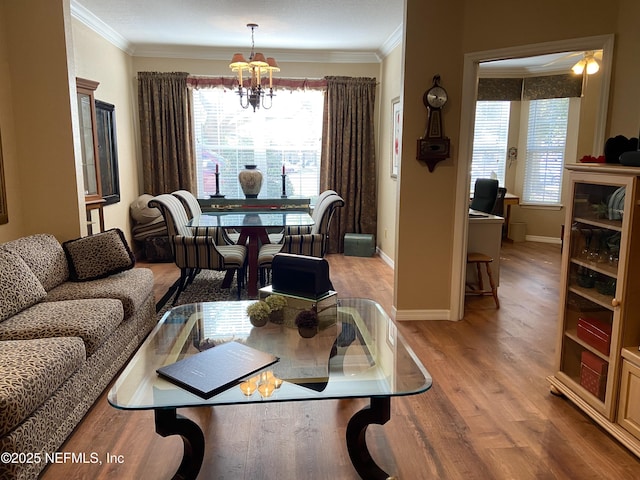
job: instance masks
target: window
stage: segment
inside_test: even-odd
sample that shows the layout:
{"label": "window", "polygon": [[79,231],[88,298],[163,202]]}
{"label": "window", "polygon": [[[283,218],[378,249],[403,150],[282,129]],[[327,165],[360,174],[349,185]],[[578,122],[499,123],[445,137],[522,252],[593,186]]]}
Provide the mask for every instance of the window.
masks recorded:
{"label": "window", "polygon": [[569,98],[556,98],[530,101],[523,192],[523,203],[543,205],[559,205],[561,200],[561,190],[567,132],[569,105]]}
{"label": "window", "polygon": [[472,190],[477,178],[497,178],[500,185],[505,185],[505,169],[509,128],[510,106],[510,101],[478,101],[476,105],[476,111],[471,171],[471,186]]}
{"label": "window", "polygon": [[263,174],[263,183],[259,198],[279,198],[282,193],[282,166],[286,167],[287,196],[315,197],[318,193],[324,97],[322,91],[277,91],[271,110],[260,109],[254,112],[252,108],[241,109],[236,92],[217,88],[205,89],[193,89],[195,150],[198,197],[207,198],[215,192],[215,173],[217,165],[220,173],[220,193],[229,198],[244,198],[238,180],[238,173],[247,164],[256,164]]}

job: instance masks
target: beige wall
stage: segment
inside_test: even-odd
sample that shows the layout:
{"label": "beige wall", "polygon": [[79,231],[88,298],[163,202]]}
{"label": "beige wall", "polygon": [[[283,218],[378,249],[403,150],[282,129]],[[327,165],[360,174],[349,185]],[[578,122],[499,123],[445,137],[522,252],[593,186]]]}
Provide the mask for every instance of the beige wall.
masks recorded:
{"label": "beige wall", "polygon": [[74,18],[72,25],[75,67],[75,76],[89,79],[99,82],[94,98],[113,104],[115,108],[117,147],[120,187],[120,202],[104,207],[105,229],[117,227],[122,228],[131,243],[129,206],[140,194],[139,180],[138,155],[136,102],[132,69],[132,60],[130,56],[85,26]]}
{"label": "beige wall", "polygon": [[378,209],[378,220],[377,245],[382,255],[389,263],[393,263],[395,259],[396,235],[396,219],[397,193],[398,179],[391,177],[392,129],[392,101],[401,96],[402,78],[402,46],[398,46],[383,60],[381,77],[379,114],[380,124],[378,143]]}
{"label": "beige wall", "polygon": [[[578,10],[571,2],[542,0],[525,13],[522,5],[508,0],[429,2],[407,0],[404,93],[403,163],[399,189],[398,237],[396,269],[395,307],[401,316],[413,312],[441,311],[444,317],[456,301],[451,296],[451,274],[454,261],[451,243],[464,232],[454,231],[456,176],[456,163],[465,160],[458,158],[460,129],[461,95],[464,54],[507,47],[613,33],[617,36],[616,41],[608,134],[612,132],[635,136],[638,130],[640,90],[631,80],[638,77],[638,33],[631,19],[638,19],[640,5],[632,0],[614,0],[602,8],[602,1],[586,0]],[[443,113],[446,134],[452,141],[452,158],[439,164],[432,174],[418,161],[407,160],[415,157],[415,140],[421,135],[425,120],[425,112],[420,99],[435,74],[440,74],[450,99]],[[524,13],[528,22],[519,21]]]}

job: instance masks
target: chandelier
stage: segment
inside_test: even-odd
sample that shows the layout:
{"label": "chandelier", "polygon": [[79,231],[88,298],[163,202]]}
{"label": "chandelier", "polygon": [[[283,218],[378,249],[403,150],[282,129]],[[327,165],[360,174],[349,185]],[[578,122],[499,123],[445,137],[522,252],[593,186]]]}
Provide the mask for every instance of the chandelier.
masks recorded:
{"label": "chandelier", "polygon": [[[271,57],[266,58],[263,54],[254,52],[254,31],[259,25],[251,23],[246,26],[251,29],[251,50],[248,63],[241,53],[235,53],[229,66],[233,72],[237,72],[238,78],[238,88],[237,92],[240,99],[240,105],[245,109],[252,105],[254,112],[260,107],[262,102],[262,108],[267,109],[271,108],[274,95],[272,85],[272,73],[280,71],[275,59]],[[268,93],[262,83],[262,75],[269,77]],[[250,81],[250,85],[245,88],[243,74],[246,71]],[[269,104],[264,103],[267,96],[269,99]]]}
{"label": "chandelier", "polygon": [[599,65],[596,59],[593,51],[588,51],[584,53],[584,57],[573,66],[572,70],[575,74],[580,75],[586,70],[587,75],[596,74],[599,70]]}

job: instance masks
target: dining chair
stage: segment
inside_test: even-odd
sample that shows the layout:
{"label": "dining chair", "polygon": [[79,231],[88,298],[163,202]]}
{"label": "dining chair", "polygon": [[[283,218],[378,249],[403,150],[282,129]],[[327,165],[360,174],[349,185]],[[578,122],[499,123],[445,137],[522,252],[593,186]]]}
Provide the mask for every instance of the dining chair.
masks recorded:
{"label": "dining chair", "polygon": [[160,209],[167,225],[169,240],[175,264],[180,268],[181,273],[176,294],[173,301],[174,304],[186,286],[201,269],[224,271],[232,270],[237,276],[238,298],[240,298],[241,290],[244,285],[244,272],[247,249],[241,245],[216,245],[214,237],[206,235],[195,235],[192,229],[187,226],[188,220],[187,212],[180,200],[171,194],[161,194],[149,201],[149,207],[155,207]]}
{"label": "dining chair", "polygon": [[258,266],[260,273],[260,282],[263,287],[266,282],[267,273],[271,268],[273,257],[279,253],[285,253],[310,256],[322,258],[326,255],[327,239],[332,218],[337,208],[343,207],[345,203],[343,199],[339,195],[335,193],[324,196],[316,205],[313,215],[315,222],[311,227],[309,233],[295,234],[286,234],[280,244],[266,244],[260,247],[258,258]]}
{"label": "dining chair", "polygon": [[474,191],[474,195],[470,205],[471,209],[490,214],[493,210],[498,196],[498,191],[499,185],[498,180],[485,178],[479,178],[475,180]]}
{"label": "dining chair", "polygon": [[[217,227],[195,227],[194,231],[194,235],[206,235],[214,237],[215,241],[217,245],[232,245],[236,244],[239,234],[235,233],[235,238],[226,231],[226,229]],[[189,220],[202,214],[201,207],[197,199],[190,191],[184,190],[179,190],[172,192],[172,195],[179,199],[183,205],[187,214]]]}

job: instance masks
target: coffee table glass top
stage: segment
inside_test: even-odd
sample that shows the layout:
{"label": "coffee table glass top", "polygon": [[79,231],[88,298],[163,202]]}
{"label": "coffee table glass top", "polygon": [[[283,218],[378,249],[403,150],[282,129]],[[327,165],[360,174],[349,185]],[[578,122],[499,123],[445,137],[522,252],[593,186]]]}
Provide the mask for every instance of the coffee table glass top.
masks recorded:
{"label": "coffee table glass top", "polygon": [[[238,404],[271,401],[287,401],[371,397],[386,397],[417,394],[428,390],[432,383],[431,377],[397,330],[393,322],[376,302],[365,299],[339,299],[335,324],[323,328],[311,339],[301,337],[297,329],[271,323],[261,327],[254,327],[247,318],[246,307],[255,301],[211,302],[178,306],[166,313],[117,379],[108,396],[109,404],[122,409],[155,409],[210,405]],[[206,400],[179,387],[157,375],[156,369],[227,341],[238,341],[280,357],[280,361],[249,377],[253,382],[242,382]],[[278,387],[260,391],[258,384],[274,384],[260,381],[272,376],[280,380]]]}

